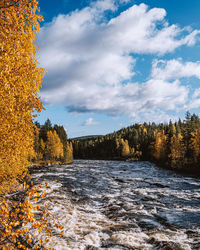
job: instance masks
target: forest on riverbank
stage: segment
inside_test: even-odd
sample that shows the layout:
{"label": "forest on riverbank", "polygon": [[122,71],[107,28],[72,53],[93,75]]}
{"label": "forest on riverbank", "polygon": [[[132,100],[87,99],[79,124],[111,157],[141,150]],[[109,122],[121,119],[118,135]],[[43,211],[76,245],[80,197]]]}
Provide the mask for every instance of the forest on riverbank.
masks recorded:
{"label": "forest on riverbank", "polygon": [[71,163],[73,160],[73,151],[72,142],[68,141],[67,136],[67,134],[63,126],[57,125],[56,123],[53,127],[51,122],[48,118],[47,121],[42,126],[39,122],[35,122],[36,128],[35,127],[34,138],[34,149],[33,154],[30,160],[34,163],[41,164],[45,164],[54,162],[55,163],[60,163],[64,164]]}
{"label": "forest on riverbank", "polygon": [[191,115],[188,111],[183,121],[179,119],[178,122],[160,123],[161,124],[150,123],[136,124],[107,135],[83,140],[72,140],[75,158],[92,159],[126,160],[138,160],[154,162],[164,167],[169,167],[175,169],[181,169],[191,171],[200,172],[199,159],[200,161],[200,118],[195,114]]}

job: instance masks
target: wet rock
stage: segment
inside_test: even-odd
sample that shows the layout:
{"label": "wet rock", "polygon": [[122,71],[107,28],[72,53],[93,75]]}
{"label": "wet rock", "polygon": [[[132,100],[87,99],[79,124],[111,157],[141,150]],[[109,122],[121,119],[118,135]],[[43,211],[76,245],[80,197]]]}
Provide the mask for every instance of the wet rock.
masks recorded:
{"label": "wet rock", "polygon": [[151,184],[160,188],[166,188],[169,187],[160,183],[153,183]]}
{"label": "wet rock", "polygon": [[162,249],[163,250],[184,250],[179,243],[177,243],[169,241],[160,241],[160,242],[153,238],[151,239],[147,242],[155,246],[153,249],[158,250]]}
{"label": "wet rock", "polygon": [[84,196],[80,198],[76,201],[81,204],[85,204],[86,202],[89,203],[90,199],[88,196]]}
{"label": "wet rock", "polygon": [[192,245],[192,249],[195,250],[199,250],[200,248],[200,243],[199,242],[197,243],[193,243]]}
{"label": "wet rock", "polygon": [[168,228],[173,231],[177,231],[179,229],[177,227],[167,222],[167,219],[158,215],[155,215],[156,218],[160,223]]}
{"label": "wet rock", "polygon": [[141,200],[144,201],[152,201],[153,199],[149,197],[142,197]]}
{"label": "wet rock", "polygon": [[129,248],[122,245],[117,244],[112,242],[113,241],[107,241],[103,243],[102,242],[101,249],[103,248],[110,249],[127,250],[134,249],[136,248]]}
{"label": "wet rock", "polygon": [[124,180],[119,178],[115,178],[115,181],[122,183],[126,183],[125,182]]}
{"label": "wet rock", "polygon": [[89,245],[85,247],[85,250],[99,250],[99,248],[94,246]]}
{"label": "wet rock", "polygon": [[138,225],[144,230],[150,231],[154,231],[159,229],[161,227],[160,223],[154,222],[156,221],[148,220],[141,220],[143,221],[139,221]]}
{"label": "wet rock", "polygon": [[186,233],[189,237],[199,237],[200,240],[200,236],[198,232],[191,230],[187,230]]}

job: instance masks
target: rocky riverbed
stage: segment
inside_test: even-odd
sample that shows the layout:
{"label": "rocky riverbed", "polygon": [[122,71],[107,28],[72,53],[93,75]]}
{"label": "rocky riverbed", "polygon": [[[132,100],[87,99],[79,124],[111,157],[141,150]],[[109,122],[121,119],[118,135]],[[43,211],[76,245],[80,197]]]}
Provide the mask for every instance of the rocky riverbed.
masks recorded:
{"label": "rocky riverbed", "polygon": [[42,168],[32,169],[32,178],[35,185],[48,182],[47,195],[45,199],[38,199],[37,203],[42,206],[48,202],[49,210],[58,224],[64,227],[64,234],[61,236],[53,225],[53,221],[49,221],[53,234],[49,242],[46,246],[50,244],[56,249],[158,249],[200,249],[200,179],[192,177],[188,177],[177,174],[171,171],[159,168],[155,165],[148,162],[129,162],[82,160],[75,160],[73,164],[62,166],[46,167]]}

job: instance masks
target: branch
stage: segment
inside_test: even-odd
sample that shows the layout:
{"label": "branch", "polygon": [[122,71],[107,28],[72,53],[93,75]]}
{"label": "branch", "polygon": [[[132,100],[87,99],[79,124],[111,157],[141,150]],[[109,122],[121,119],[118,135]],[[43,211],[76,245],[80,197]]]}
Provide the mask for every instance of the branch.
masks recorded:
{"label": "branch", "polygon": [[0,9],[8,8],[14,6],[18,4],[20,0],[18,0],[14,2],[9,4],[10,5],[5,5],[5,4],[4,2],[4,6],[0,6]]}

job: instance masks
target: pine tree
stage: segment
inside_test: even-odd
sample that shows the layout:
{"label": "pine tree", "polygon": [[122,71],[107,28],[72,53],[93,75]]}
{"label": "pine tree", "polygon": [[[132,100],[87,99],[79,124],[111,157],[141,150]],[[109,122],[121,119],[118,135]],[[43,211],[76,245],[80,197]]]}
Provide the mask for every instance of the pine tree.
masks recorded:
{"label": "pine tree", "polygon": [[40,133],[40,138],[42,138],[45,143],[47,140],[47,132],[51,130],[53,130],[52,125],[52,124],[49,118],[48,118],[44,124],[45,125],[41,126]]}

